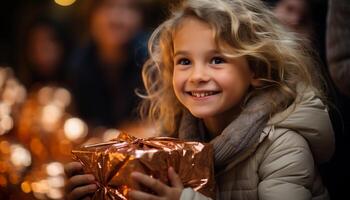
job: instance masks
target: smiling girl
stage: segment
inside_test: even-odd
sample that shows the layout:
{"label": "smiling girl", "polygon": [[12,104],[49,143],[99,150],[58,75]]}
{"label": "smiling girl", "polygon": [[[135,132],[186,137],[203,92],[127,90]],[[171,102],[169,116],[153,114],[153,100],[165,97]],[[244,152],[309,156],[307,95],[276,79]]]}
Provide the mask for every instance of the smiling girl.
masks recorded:
{"label": "smiling girl", "polygon": [[[290,200],[307,199],[328,199],[327,191],[324,187],[317,171],[317,164],[328,160],[332,155],[334,148],[333,132],[326,106],[321,100],[323,94],[316,75],[310,53],[293,34],[286,32],[260,0],[186,0],[172,16],[155,30],[149,42],[150,59],[144,65],[143,76],[147,94],[143,103],[143,111],[147,111],[147,116],[156,123],[163,134],[190,140],[209,142],[213,144],[215,155],[214,159],[217,188],[217,199],[264,199],[268,200],[281,199]],[[155,195],[135,190],[130,192],[130,199],[210,199],[190,188],[184,188],[176,172],[169,167],[169,177],[172,184],[168,186],[146,175],[134,172],[132,178],[153,190]],[[81,197],[94,191],[93,189],[84,192],[82,188],[94,182],[88,180],[89,176],[77,173],[82,166],[77,163],[70,163],[66,168],[70,176],[68,196]]]}

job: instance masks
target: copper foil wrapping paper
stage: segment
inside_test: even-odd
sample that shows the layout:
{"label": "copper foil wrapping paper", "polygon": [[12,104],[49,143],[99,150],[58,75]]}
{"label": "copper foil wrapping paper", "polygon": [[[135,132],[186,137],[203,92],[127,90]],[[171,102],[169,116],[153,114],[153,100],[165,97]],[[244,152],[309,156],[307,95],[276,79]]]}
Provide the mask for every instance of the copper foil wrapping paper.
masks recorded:
{"label": "copper foil wrapping paper", "polygon": [[91,145],[87,145],[79,149],[72,151],[74,159],[78,160],[83,164],[85,172],[95,174],[99,188],[92,198],[95,199],[112,200],[127,199],[129,190],[136,189],[149,192],[153,192],[152,191],[137,184],[131,179],[130,174],[135,171],[141,172],[159,180],[168,185],[170,185],[167,172],[171,165],[179,175],[185,187],[190,187],[199,192],[209,197],[214,197],[215,190],[213,156],[213,150],[211,145],[206,143],[182,141],[177,139],[165,137],[157,137],[145,139],[138,139],[123,133],[117,138],[109,142],[102,143]]}

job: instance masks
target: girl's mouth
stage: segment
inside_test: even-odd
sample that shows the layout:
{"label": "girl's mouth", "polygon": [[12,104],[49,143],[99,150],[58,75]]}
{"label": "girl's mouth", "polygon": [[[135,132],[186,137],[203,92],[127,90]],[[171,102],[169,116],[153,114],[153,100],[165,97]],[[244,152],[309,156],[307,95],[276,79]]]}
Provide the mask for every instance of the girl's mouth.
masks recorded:
{"label": "girl's mouth", "polygon": [[201,98],[211,96],[219,93],[219,91],[191,91],[186,93],[192,96],[192,97]]}

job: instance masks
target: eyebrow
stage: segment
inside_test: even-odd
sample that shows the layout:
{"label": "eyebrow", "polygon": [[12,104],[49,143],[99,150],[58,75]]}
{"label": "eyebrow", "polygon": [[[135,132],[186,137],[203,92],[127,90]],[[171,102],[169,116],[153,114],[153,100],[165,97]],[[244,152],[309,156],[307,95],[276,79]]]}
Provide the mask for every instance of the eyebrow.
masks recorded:
{"label": "eyebrow", "polygon": [[178,56],[179,55],[187,55],[188,54],[187,51],[177,51],[174,53],[174,57]]}
{"label": "eyebrow", "polygon": [[[188,55],[189,54],[188,51],[180,50],[182,51],[177,51],[174,53],[174,57],[178,56],[179,55]],[[220,54],[223,53],[215,49],[213,49],[208,51],[207,50],[206,54]]]}

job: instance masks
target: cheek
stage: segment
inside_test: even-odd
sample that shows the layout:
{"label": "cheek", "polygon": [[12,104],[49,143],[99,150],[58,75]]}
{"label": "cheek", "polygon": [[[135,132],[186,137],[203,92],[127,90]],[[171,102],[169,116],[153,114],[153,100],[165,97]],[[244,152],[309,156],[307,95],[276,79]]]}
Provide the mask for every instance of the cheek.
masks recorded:
{"label": "cheek", "polygon": [[184,83],[183,76],[182,78],[181,73],[179,73],[175,71],[174,70],[173,76],[172,83],[174,91],[177,97],[181,91],[183,87]]}
{"label": "cheek", "polygon": [[222,86],[223,90],[227,91],[227,93],[230,97],[231,98],[236,101],[241,101],[239,100],[243,99],[247,92],[250,85],[250,83],[249,78],[241,74],[239,75],[232,75],[231,73],[231,76],[223,76],[220,81]]}

